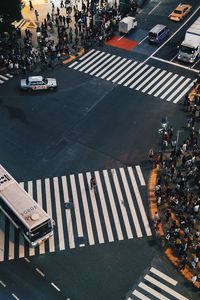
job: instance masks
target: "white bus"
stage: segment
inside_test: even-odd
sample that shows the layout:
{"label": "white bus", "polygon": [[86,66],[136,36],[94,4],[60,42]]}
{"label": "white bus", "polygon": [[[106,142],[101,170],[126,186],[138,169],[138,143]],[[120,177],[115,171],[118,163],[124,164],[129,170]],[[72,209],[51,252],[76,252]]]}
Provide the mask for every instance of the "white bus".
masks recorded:
{"label": "white bus", "polygon": [[34,247],[38,245],[53,235],[53,230],[54,222],[51,218],[37,203],[20,185],[0,164],[0,208],[3,212],[20,232],[29,243]]}

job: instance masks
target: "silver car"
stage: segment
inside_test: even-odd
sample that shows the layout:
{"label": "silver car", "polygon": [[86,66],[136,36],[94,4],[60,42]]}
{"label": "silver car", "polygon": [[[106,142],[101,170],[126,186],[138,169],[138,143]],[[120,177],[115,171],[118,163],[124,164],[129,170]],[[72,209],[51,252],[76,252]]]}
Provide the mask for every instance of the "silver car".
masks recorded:
{"label": "silver car", "polygon": [[52,90],[56,88],[57,88],[57,83],[56,79],[52,78],[45,78],[41,76],[30,76],[26,79],[21,79],[21,89],[23,90],[27,90],[31,91],[36,90],[46,90],[50,89]]}

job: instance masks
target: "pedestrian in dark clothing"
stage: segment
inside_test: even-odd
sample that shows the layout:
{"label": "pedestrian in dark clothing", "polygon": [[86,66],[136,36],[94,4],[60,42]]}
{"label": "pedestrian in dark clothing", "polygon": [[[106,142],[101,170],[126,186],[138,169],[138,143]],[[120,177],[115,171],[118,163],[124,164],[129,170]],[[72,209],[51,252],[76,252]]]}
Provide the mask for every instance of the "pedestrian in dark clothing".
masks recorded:
{"label": "pedestrian in dark clothing", "polygon": [[29,6],[30,10],[33,10],[34,9],[32,3],[32,1],[30,0],[29,2]]}

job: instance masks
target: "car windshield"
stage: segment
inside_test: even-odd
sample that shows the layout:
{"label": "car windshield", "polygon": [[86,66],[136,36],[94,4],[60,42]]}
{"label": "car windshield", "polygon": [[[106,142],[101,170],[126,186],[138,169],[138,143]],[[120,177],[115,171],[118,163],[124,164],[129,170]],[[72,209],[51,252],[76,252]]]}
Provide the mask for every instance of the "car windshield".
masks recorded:
{"label": "car windshield", "polygon": [[185,46],[181,45],[183,46],[180,46],[180,50],[185,53],[189,54],[193,54],[195,49],[193,48],[192,48]]}
{"label": "car windshield", "polygon": [[49,83],[47,82],[49,81],[45,78],[43,78],[44,85],[45,84]]}
{"label": "car windshield", "polygon": [[26,85],[30,84],[29,83],[28,77],[26,80]]}
{"label": "car windshield", "polygon": [[182,11],[180,10],[175,10],[174,13],[177,14],[182,14]]}
{"label": "car windshield", "polygon": [[154,40],[157,36],[156,33],[149,32],[149,36],[150,38],[154,38]]}

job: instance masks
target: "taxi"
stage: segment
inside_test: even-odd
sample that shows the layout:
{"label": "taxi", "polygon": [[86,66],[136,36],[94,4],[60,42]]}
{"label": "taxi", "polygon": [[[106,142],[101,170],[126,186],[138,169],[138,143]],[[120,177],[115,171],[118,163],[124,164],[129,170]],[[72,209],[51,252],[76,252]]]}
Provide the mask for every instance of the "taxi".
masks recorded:
{"label": "taxi", "polygon": [[175,21],[180,21],[191,11],[192,7],[191,5],[185,4],[181,4],[179,5],[178,5],[174,11],[169,15],[169,19]]}
{"label": "taxi", "polygon": [[25,79],[21,79],[21,89],[24,90],[32,91],[37,90],[48,90],[48,89],[52,90],[56,88],[57,88],[57,83],[56,79],[52,78],[45,78],[41,76],[29,76],[29,77]]}

